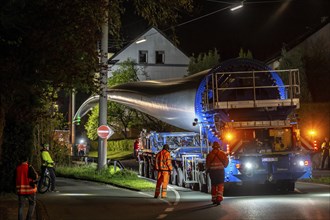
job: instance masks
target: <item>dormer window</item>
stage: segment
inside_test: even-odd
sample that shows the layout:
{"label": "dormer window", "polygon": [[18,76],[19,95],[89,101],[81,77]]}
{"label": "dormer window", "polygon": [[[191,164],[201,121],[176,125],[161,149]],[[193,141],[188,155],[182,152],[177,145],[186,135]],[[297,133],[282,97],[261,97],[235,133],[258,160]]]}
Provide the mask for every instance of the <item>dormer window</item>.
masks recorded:
{"label": "dormer window", "polygon": [[148,61],[148,51],[144,50],[140,50],[139,53],[139,63],[147,63]]}
{"label": "dormer window", "polygon": [[158,64],[164,64],[165,62],[165,52],[163,51],[156,51],[155,54],[155,63]]}

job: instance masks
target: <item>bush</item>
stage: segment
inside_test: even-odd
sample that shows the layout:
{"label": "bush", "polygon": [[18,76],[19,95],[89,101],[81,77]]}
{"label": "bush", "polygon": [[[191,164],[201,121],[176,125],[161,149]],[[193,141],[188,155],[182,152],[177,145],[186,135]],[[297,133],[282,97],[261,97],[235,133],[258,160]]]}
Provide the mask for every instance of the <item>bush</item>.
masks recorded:
{"label": "bush", "polygon": [[[107,150],[110,151],[133,151],[134,139],[125,139],[123,140],[111,140],[107,142]],[[90,151],[97,151],[98,149],[98,143],[97,141],[93,141],[91,142]]]}

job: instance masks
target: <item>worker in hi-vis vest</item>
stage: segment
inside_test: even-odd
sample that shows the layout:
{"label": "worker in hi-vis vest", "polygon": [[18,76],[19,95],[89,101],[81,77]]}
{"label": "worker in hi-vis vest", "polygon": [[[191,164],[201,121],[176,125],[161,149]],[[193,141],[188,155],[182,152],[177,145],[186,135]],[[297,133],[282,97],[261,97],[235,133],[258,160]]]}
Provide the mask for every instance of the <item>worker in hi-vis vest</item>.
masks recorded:
{"label": "worker in hi-vis vest", "polygon": [[212,151],[207,155],[206,162],[206,170],[210,177],[211,181],[211,190],[212,200],[213,204],[220,205],[221,201],[223,200],[224,182],[224,168],[228,166],[229,161],[227,156],[224,151],[220,150],[220,146],[218,142],[214,142],[212,146]]}
{"label": "worker in hi-vis vest", "polygon": [[167,194],[167,187],[169,180],[172,169],[173,171],[171,160],[171,156],[169,150],[169,145],[165,143],[162,150],[156,154],[155,168],[158,172],[156,187],[155,191],[154,198],[158,198],[161,191],[161,198],[166,198]]}

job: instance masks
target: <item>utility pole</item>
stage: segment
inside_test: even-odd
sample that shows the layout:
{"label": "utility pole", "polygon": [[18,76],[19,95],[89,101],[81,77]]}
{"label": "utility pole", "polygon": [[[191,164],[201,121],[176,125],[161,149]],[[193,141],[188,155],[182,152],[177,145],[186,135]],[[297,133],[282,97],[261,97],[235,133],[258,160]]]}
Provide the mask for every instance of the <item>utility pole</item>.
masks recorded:
{"label": "utility pole", "polygon": [[73,88],[71,91],[70,97],[69,110],[69,123],[70,135],[71,151],[71,155],[74,156],[74,152],[75,138],[75,123],[73,119],[74,118],[75,110],[75,92]]}
{"label": "utility pole", "polygon": [[[102,31],[101,48],[100,52],[101,58],[100,84],[100,89],[99,110],[99,126],[103,125],[107,125],[107,95],[108,63],[107,64],[108,58],[108,14],[109,0],[106,0],[107,9],[106,9],[104,22],[102,26]],[[105,167],[106,166],[107,158],[107,140],[108,139],[99,137],[98,140],[98,169],[99,171]]]}

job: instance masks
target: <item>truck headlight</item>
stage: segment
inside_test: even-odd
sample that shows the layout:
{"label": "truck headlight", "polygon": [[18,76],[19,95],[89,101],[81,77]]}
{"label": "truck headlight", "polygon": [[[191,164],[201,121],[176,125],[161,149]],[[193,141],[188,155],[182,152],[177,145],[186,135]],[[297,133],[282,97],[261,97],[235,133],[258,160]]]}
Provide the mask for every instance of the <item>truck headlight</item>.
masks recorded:
{"label": "truck headlight", "polygon": [[245,166],[247,169],[252,169],[253,168],[253,164],[251,162],[247,162],[246,161]]}

